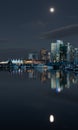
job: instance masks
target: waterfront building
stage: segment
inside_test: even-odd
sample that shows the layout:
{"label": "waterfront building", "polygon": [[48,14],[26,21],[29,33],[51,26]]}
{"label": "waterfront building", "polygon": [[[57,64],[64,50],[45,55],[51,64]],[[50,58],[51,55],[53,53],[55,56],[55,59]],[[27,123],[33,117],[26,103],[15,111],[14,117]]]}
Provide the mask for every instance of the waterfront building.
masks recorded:
{"label": "waterfront building", "polygon": [[23,60],[19,59],[13,59],[10,61],[14,64],[18,64],[17,65],[23,64]]}
{"label": "waterfront building", "polygon": [[67,46],[64,42],[63,44],[60,44],[60,59],[61,63],[62,61],[66,62],[66,57],[67,59],[66,55],[67,57]]}
{"label": "waterfront building", "polygon": [[48,51],[45,49],[41,49],[40,52],[40,60],[46,61],[48,58]]}
{"label": "waterfront building", "polygon": [[47,58],[50,63],[51,60],[51,52],[48,52],[48,54]]}
{"label": "waterfront building", "polygon": [[67,43],[67,63],[73,63],[74,61],[74,50],[73,46],[69,43]]}
{"label": "waterfront building", "polygon": [[51,57],[53,62],[59,62],[60,60],[60,46],[63,45],[63,41],[59,40],[58,39],[55,43],[51,43]]}
{"label": "waterfront building", "polygon": [[74,50],[73,46],[69,43],[64,43],[63,41],[59,40],[58,39],[55,43],[51,43],[51,58],[53,62],[60,62],[73,63],[74,61]]}
{"label": "waterfront building", "polygon": [[34,52],[28,54],[28,59],[31,60],[38,60],[38,53]]}
{"label": "waterfront building", "polygon": [[77,65],[78,65],[78,48],[75,48],[74,51],[74,64]]}

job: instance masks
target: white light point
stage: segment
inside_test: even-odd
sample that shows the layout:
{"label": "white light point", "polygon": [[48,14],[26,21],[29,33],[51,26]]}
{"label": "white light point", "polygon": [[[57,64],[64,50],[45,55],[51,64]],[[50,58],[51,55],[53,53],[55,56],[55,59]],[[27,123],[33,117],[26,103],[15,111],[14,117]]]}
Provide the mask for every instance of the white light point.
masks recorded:
{"label": "white light point", "polygon": [[54,116],[52,115],[50,115],[49,120],[52,124],[54,121]]}
{"label": "white light point", "polygon": [[52,13],[56,10],[54,8],[50,8],[50,12]]}

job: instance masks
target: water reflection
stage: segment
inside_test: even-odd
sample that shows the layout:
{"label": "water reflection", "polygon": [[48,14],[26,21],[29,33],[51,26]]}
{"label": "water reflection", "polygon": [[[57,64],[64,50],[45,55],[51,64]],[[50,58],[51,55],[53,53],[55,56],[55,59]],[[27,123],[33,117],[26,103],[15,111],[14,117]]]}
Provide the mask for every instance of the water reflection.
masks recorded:
{"label": "water reflection", "polygon": [[50,115],[49,120],[52,124],[54,121],[54,115]]}
{"label": "water reflection", "polygon": [[[0,86],[1,84],[0,90],[0,94],[2,102],[0,100],[1,105],[0,112],[1,117],[0,120],[3,117],[8,120],[7,116],[8,117],[11,117],[8,119],[12,120],[16,119],[15,121],[14,122],[18,121],[17,125],[22,124],[26,127],[27,125],[27,127],[31,126],[32,129],[35,125],[36,124],[38,130],[38,126],[40,126],[40,129],[48,127],[47,128],[47,130],[50,126],[51,130],[53,128],[65,128],[70,126],[71,127],[76,125],[77,127],[78,121],[77,117],[78,111],[78,90],[76,89],[75,88],[78,83],[78,74],[71,71],[65,71],[59,70],[55,71],[55,70],[50,71],[34,69],[22,69],[18,68],[20,69],[2,70],[0,70],[1,75],[0,80],[1,78]],[[7,71],[7,73],[5,72],[2,71]],[[20,118],[20,122],[19,120],[18,122],[19,118]],[[13,105],[12,106],[12,107],[9,106]],[[42,87],[45,86],[47,87]],[[59,93],[61,94],[56,94]],[[4,106],[3,104],[4,101]],[[14,110],[14,114],[13,112]],[[1,114],[2,112],[2,116]]]}
{"label": "water reflection", "polygon": [[51,87],[52,89],[56,89],[57,92],[61,92],[64,88],[70,88],[72,85],[77,83],[78,79],[76,75],[72,72],[58,71],[54,72],[56,73],[51,73]]}
{"label": "water reflection", "polygon": [[78,77],[77,73],[75,73],[71,71],[64,71],[60,70],[54,71],[56,70],[49,71],[37,69],[13,69],[8,71],[12,74],[11,75],[17,74],[20,75],[24,75],[22,74],[27,73],[28,78],[32,79],[36,78],[41,79],[39,80],[43,83],[49,81],[50,82],[50,86],[52,90],[54,90],[59,93],[65,89],[65,88],[69,88],[75,84],[75,86],[78,82]]}
{"label": "water reflection", "polygon": [[47,72],[49,71],[46,72],[42,72],[41,75],[41,81],[43,81],[43,82],[49,79],[51,80],[51,88],[57,90],[55,91],[60,92],[64,89],[62,88],[69,88],[73,85],[78,83],[78,78],[77,74],[76,74],[71,71],[69,71],[65,72],[67,71],[63,71],[57,70],[59,71],[51,71]]}

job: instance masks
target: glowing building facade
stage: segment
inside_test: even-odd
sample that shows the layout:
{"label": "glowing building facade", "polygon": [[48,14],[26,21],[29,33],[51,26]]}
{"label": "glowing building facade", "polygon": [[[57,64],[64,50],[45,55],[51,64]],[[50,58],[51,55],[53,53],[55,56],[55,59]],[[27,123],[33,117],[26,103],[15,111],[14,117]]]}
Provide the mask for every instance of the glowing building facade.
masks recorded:
{"label": "glowing building facade", "polygon": [[61,40],[57,40],[55,43],[51,43],[51,53],[52,61],[55,62],[59,62],[60,60],[60,45],[63,45],[63,42]]}
{"label": "glowing building facade", "polygon": [[72,63],[74,60],[74,50],[73,46],[69,43],[66,43],[66,44],[62,41],[61,40],[57,40],[55,43],[51,43],[51,53],[52,61],[55,62],[62,62],[63,61],[68,63]]}
{"label": "glowing building facade", "polygon": [[77,65],[78,65],[78,48],[75,48],[74,51],[74,64]]}

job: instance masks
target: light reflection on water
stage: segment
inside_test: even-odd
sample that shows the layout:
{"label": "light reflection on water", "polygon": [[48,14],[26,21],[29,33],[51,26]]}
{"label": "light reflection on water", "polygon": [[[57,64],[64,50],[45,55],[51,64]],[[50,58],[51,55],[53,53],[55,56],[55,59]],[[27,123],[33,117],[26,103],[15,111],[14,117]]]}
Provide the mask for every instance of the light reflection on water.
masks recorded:
{"label": "light reflection on water", "polygon": [[54,121],[54,116],[52,115],[50,115],[49,120],[52,124]]}
{"label": "light reflection on water", "polygon": [[[77,86],[78,82],[78,78],[77,74],[72,72],[73,71],[59,71],[61,70],[53,71],[55,70],[50,71],[40,70],[29,69],[25,70],[20,69],[18,70],[11,70],[8,72],[0,72],[0,79],[5,80],[0,82],[0,97],[1,95],[0,102],[1,106],[0,111],[0,119],[3,127],[5,123],[6,128],[8,128],[10,123],[11,128],[16,128],[14,127],[21,128],[41,128],[51,129],[54,128],[78,128],[77,122],[78,122],[77,116],[78,114],[78,90],[76,86]],[[2,88],[3,86],[4,90]],[[44,86],[46,87],[41,87]]]}
{"label": "light reflection on water", "polygon": [[53,70],[51,71],[47,71],[41,70],[43,71],[32,69],[28,69],[24,71],[21,69],[17,70],[13,70],[9,73],[11,73],[11,75],[16,75],[16,74],[21,76],[22,75],[24,74],[22,73],[28,73],[28,78],[31,79],[37,78],[40,79],[41,82],[43,83],[48,81],[49,79],[51,89],[54,90],[59,93],[62,91],[63,91],[63,89],[72,87],[73,85],[77,85],[78,81],[78,77],[77,73],[75,73],[71,71],[67,71],[55,70],[57,71]]}

